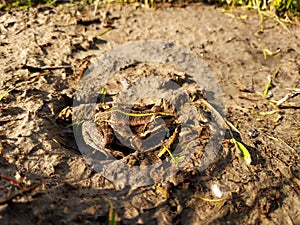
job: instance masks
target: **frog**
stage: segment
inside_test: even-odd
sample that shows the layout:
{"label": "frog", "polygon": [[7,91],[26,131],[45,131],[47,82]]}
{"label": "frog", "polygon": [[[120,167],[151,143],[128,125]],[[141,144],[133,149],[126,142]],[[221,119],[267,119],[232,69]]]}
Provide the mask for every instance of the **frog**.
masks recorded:
{"label": "frog", "polygon": [[170,137],[170,131],[168,128],[176,119],[176,113],[172,111],[165,111],[165,107],[156,104],[150,105],[136,105],[132,107],[126,105],[112,106],[112,104],[104,103],[97,105],[95,115],[93,121],[85,121],[82,126],[82,134],[86,144],[105,155],[106,158],[123,158],[126,156],[125,152],[118,150],[112,150],[110,145],[118,145],[120,149],[124,148],[130,151],[129,153],[133,153],[146,152],[160,148]]}

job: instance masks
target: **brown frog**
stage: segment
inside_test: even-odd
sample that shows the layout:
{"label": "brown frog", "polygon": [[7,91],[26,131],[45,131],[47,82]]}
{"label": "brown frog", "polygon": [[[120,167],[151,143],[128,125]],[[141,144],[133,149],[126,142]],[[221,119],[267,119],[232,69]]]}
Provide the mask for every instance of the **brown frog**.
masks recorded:
{"label": "brown frog", "polygon": [[113,107],[108,104],[100,104],[95,115],[94,121],[85,121],[82,127],[82,132],[85,142],[92,147],[106,155],[107,158],[112,155],[116,157],[126,157],[122,150],[112,150],[110,147],[113,143],[118,145],[120,149],[123,147],[132,151],[144,152],[156,149],[158,149],[169,136],[169,131],[167,127],[176,119],[174,112],[165,112],[163,107],[158,105],[153,105],[149,110],[149,106],[143,106],[139,105],[132,107],[125,106]]}

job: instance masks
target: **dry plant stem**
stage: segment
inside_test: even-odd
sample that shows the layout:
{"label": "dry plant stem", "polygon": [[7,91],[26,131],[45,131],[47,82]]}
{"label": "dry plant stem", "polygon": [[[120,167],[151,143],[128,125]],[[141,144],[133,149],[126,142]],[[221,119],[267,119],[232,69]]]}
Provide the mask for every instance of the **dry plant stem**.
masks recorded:
{"label": "dry plant stem", "polygon": [[289,145],[280,138],[277,138],[271,135],[267,135],[270,139],[274,140],[283,144],[287,147],[287,148],[295,153],[296,153],[296,150]]}
{"label": "dry plant stem", "polygon": [[73,67],[69,66],[44,66],[38,67],[40,66],[23,65],[22,68],[22,69],[35,70],[49,70],[64,69],[69,69]]}
{"label": "dry plant stem", "polygon": [[211,202],[220,202],[225,200],[227,198],[214,199],[210,199],[198,196],[194,196],[194,198],[196,198],[200,199],[204,201]]}
{"label": "dry plant stem", "polygon": [[211,110],[224,125],[227,130],[229,131],[232,138],[234,137],[232,132],[231,130],[232,128],[235,132],[240,133],[236,127],[227,120],[221,116],[219,112],[210,104],[205,100],[203,99],[201,99],[202,104],[203,104]]}
{"label": "dry plant stem", "polygon": [[239,150],[243,158],[247,165],[250,165],[252,160],[249,152],[245,146],[240,142],[235,139],[232,130],[233,130],[238,133],[240,133],[237,128],[227,120],[221,116],[213,106],[209,104],[206,100],[202,99],[201,98],[201,102],[213,112],[223,123],[229,132],[230,135],[233,143],[234,143],[237,150]]}
{"label": "dry plant stem", "polygon": [[300,104],[292,103],[288,103],[286,104],[282,104],[278,107],[284,109],[290,108],[299,109],[300,109]]}
{"label": "dry plant stem", "polygon": [[210,199],[199,196],[194,196],[194,198],[200,199],[207,202],[214,202],[218,204],[218,206],[219,210],[220,210],[228,199],[232,198],[232,194],[231,191],[228,195],[222,198],[216,199]]}
{"label": "dry plant stem", "polygon": [[284,22],[281,21],[279,17],[275,14],[270,12],[271,11],[260,11],[260,13],[270,18],[271,19],[272,19],[280,25],[289,33],[290,33],[290,31],[287,26],[286,26]]}
{"label": "dry plant stem", "polygon": [[0,200],[0,205],[3,204],[10,202],[10,201],[19,196],[28,192],[30,192],[34,190],[39,186],[40,186],[40,184],[36,184],[29,187],[25,188],[22,189],[9,194],[7,197],[1,197]]}
{"label": "dry plant stem", "polygon": [[19,187],[23,187],[25,185],[21,183],[14,179],[4,175],[0,174],[0,178],[7,181],[15,186]]}
{"label": "dry plant stem", "polygon": [[291,93],[286,94],[283,98],[277,101],[273,101],[275,100],[271,101],[271,102],[276,104],[276,106],[280,106],[279,107],[283,105],[283,103],[292,98],[300,94],[300,90],[296,89],[292,89],[293,92]]}

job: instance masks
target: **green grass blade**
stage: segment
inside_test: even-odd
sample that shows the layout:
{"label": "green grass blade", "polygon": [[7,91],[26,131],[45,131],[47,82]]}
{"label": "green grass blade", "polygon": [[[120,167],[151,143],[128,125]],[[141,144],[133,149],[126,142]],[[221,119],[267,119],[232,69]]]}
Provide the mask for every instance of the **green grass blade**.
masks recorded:
{"label": "green grass blade", "polygon": [[265,89],[263,93],[263,96],[266,97],[267,96],[269,91],[272,86],[272,80],[270,76],[268,78],[268,82]]}
{"label": "green grass blade", "polygon": [[105,103],[105,97],[107,92],[106,88],[102,87],[101,92],[101,102],[104,103]]}
{"label": "green grass blade", "polygon": [[109,211],[109,225],[117,225],[117,214],[115,209],[112,205],[111,203]]}
{"label": "green grass blade", "polygon": [[251,156],[249,152],[245,146],[240,142],[233,138],[232,139],[234,143],[236,148],[240,151],[243,158],[247,165],[250,165],[252,161]]}

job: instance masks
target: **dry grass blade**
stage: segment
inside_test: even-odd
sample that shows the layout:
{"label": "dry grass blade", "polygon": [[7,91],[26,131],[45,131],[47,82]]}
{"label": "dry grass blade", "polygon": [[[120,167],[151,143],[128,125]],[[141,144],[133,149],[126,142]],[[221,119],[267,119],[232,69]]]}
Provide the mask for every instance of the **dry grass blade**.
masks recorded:
{"label": "dry grass blade", "polygon": [[279,17],[273,13],[272,13],[269,11],[260,11],[261,14],[268,17],[272,19],[282,26],[286,31],[290,33],[290,31],[287,27],[285,23],[281,21]]}
{"label": "dry grass blade", "polygon": [[298,93],[299,95],[300,93],[300,88],[286,88],[287,90]]}
{"label": "dry grass blade", "polygon": [[231,191],[228,195],[222,198],[216,199],[212,199],[206,198],[199,196],[194,196],[194,198],[200,199],[204,201],[209,202],[217,203],[217,206],[219,210],[220,210],[228,199],[232,198],[232,194]]}
{"label": "dry grass blade", "polygon": [[228,123],[227,123],[225,118],[213,107],[210,103],[203,99],[199,100],[201,101],[201,103],[205,105],[221,122],[222,120],[222,122],[229,131],[230,129],[229,125],[230,126]]}
{"label": "dry grass blade", "polygon": [[164,154],[165,154],[167,151],[170,156],[172,161],[173,162],[177,165],[175,166],[179,166],[178,159],[174,157],[172,153],[168,147],[164,145],[162,150],[161,150],[157,156],[160,158]]}
{"label": "dry grass blade", "polygon": [[99,4],[99,0],[96,0],[94,3],[94,10],[93,15],[96,16]]}
{"label": "dry grass blade", "polygon": [[98,36],[102,36],[107,33],[113,29],[113,27],[108,27],[110,28],[107,28],[101,31],[96,35]]}
{"label": "dry grass blade", "polygon": [[215,199],[210,199],[199,196],[194,196],[194,198],[196,198],[200,199],[204,201],[211,202],[220,202],[225,200],[227,198],[223,197],[225,198]]}
{"label": "dry grass blade", "polygon": [[231,122],[224,118],[224,120],[229,127],[234,131],[239,134],[240,134],[240,132]]}
{"label": "dry grass blade", "polygon": [[280,143],[281,143],[287,147],[287,148],[295,153],[296,153],[296,150],[286,143],[286,142],[279,138],[273,137],[275,136],[267,135],[269,138]]}
{"label": "dry grass blade", "polygon": [[201,102],[213,112],[223,123],[228,130],[232,139],[233,143],[234,142],[236,149],[240,151],[243,158],[247,165],[250,165],[252,160],[251,161],[251,156],[249,152],[245,146],[240,142],[237,141],[234,137],[232,130],[239,132],[231,123],[224,118],[222,116],[216,109],[205,100],[201,98]]}
{"label": "dry grass blade", "polygon": [[273,52],[268,49],[263,49],[263,53],[265,60],[268,56],[272,56],[276,55],[282,51],[279,49],[274,52]]}
{"label": "dry grass blade", "polygon": [[277,110],[274,110],[265,112],[261,112],[253,110],[251,110],[251,113],[255,115],[263,116],[272,115],[280,111]]}
{"label": "dry grass blade", "polygon": [[292,89],[288,88],[290,89],[286,89],[293,92],[287,94],[281,99],[277,101],[273,100],[271,102],[275,104],[275,105],[279,107],[283,105],[286,101],[300,94],[300,89]]}
{"label": "dry grass blade", "polygon": [[273,120],[274,123],[276,123],[280,121],[283,117],[284,116],[280,113],[278,113],[277,117],[274,119]]}

